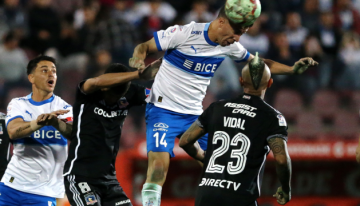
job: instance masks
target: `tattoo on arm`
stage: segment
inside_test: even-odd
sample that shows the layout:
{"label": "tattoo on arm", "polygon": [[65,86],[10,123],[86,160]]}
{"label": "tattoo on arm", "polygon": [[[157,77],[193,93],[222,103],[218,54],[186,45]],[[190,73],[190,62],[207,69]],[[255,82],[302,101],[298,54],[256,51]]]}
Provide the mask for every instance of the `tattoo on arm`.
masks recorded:
{"label": "tattoo on arm", "polygon": [[15,131],[16,135],[20,135],[22,131],[26,130],[26,129],[30,128],[30,123],[29,125],[22,127],[20,127]]}
{"label": "tattoo on arm", "polygon": [[269,138],[268,143],[274,155],[285,155],[285,149],[284,140],[281,138],[275,137],[270,139]]}

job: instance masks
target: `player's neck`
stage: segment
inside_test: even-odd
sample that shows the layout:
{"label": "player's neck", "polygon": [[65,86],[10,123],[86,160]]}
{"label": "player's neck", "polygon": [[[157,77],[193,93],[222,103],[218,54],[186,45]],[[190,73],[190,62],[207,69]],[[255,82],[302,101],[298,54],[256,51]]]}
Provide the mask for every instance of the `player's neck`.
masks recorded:
{"label": "player's neck", "polygon": [[212,23],[211,21],[208,31],[208,35],[209,39],[213,42],[218,43],[217,40],[216,33],[215,31],[217,26],[215,21],[213,21]]}
{"label": "player's neck", "polygon": [[260,90],[262,91],[255,90],[248,88],[244,88],[244,93],[255,96],[258,96],[262,99],[264,99],[265,93],[266,90]]}
{"label": "player's neck", "polygon": [[33,87],[32,94],[31,98],[35,101],[38,102],[40,102],[48,99],[52,97],[53,93],[54,92],[49,92],[42,90]]}

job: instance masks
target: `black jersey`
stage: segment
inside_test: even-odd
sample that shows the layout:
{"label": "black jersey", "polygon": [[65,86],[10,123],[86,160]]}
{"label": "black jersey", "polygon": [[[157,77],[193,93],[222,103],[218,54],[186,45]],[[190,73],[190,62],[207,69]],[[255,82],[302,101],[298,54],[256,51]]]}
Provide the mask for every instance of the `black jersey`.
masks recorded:
{"label": "black jersey", "polygon": [[6,129],[5,121],[5,117],[6,117],[4,113],[0,113],[0,181],[7,167],[8,161],[9,163],[10,153],[10,141],[9,136]]}
{"label": "black jersey", "polygon": [[234,99],[216,102],[210,105],[199,118],[197,122],[200,127],[204,128],[209,135],[207,148],[201,181],[198,188],[198,193],[196,197],[196,206],[217,206],[222,205],[231,206],[248,205],[255,202],[260,194],[260,190],[266,157],[270,150],[267,140],[273,137],[280,137],[287,140],[287,127],[285,119],[282,114],[263,101],[260,97],[245,94]]}
{"label": "black jersey", "polygon": [[129,89],[125,96],[120,99],[116,104],[110,106],[106,105],[100,90],[96,92],[87,95],[81,91],[81,85],[85,82],[82,82],[77,89],[76,100],[73,108],[74,120],[68,157],[64,169],[64,175],[72,174],[87,177],[112,179],[116,179],[115,172],[115,162],[118,151],[121,132],[123,124],[129,109],[133,106],[145,104],[146,93],[146,88],[135,84],[131,84]]}

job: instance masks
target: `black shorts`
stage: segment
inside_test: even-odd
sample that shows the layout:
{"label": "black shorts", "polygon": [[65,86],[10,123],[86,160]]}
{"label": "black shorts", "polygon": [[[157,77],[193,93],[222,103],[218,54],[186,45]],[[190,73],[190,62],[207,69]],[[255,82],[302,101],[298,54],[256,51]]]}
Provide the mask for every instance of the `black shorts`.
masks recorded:
{"label": "black shorts", "polygon": [[130,199],[126,195],[117,180],[102,180],[90,178],[83,177],[76,175],[72,175],[70,174],[64,177],[65,188],[66,194],[71,206],[85,206],[89,205],[100,206],[132,206]]}

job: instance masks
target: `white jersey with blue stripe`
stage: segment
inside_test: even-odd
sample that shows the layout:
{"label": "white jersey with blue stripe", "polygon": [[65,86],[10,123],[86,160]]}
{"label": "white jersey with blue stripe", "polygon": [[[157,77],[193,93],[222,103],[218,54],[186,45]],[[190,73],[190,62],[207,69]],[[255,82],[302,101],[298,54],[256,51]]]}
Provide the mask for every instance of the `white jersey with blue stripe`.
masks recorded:
{"label": "white jersey with blue stripe", "polygon": [[[50,197],[59,198],[64,197],[63,169],[67,156],[67,140],[62,136],[58,130],[51,126],[44,126],[27,137],[11,141],[14,147],[13,154],[1,182],[10,187],[17,190],[28,193]],[[58,96],[54,95],[50,98],[41,102],[36,102],[31,98],[31,94],[25,97],[12,99],[7,108],[6,125],[13,120],[17,118],[21,118],[27,122],[37,119],[38,116],[44,113],[50,113],[57,110],[71,110],[66,114],[62,115],[57,118],[61,119],[65,119],[72,122],[72,107]]]}
{"label": "white jersey with blue stripe", "polygon": [[176,25],[154,33],[154,38],[159,51],[166,51],[159,71],[157,74],[149,96],[146,101],[154,104],[158,107],[170,110],[175,112],[187,114],[199,115],[203,112],[202,107],[202,101],[205,97],[206,91],[211,79],[226,56],[228,56],[237,62],[245,61],[249,58],[250,54],[239,42],[223,47],[211,41],[208,35],[208,31],[210,23],[198,23],[193,22],[183,26]]}

